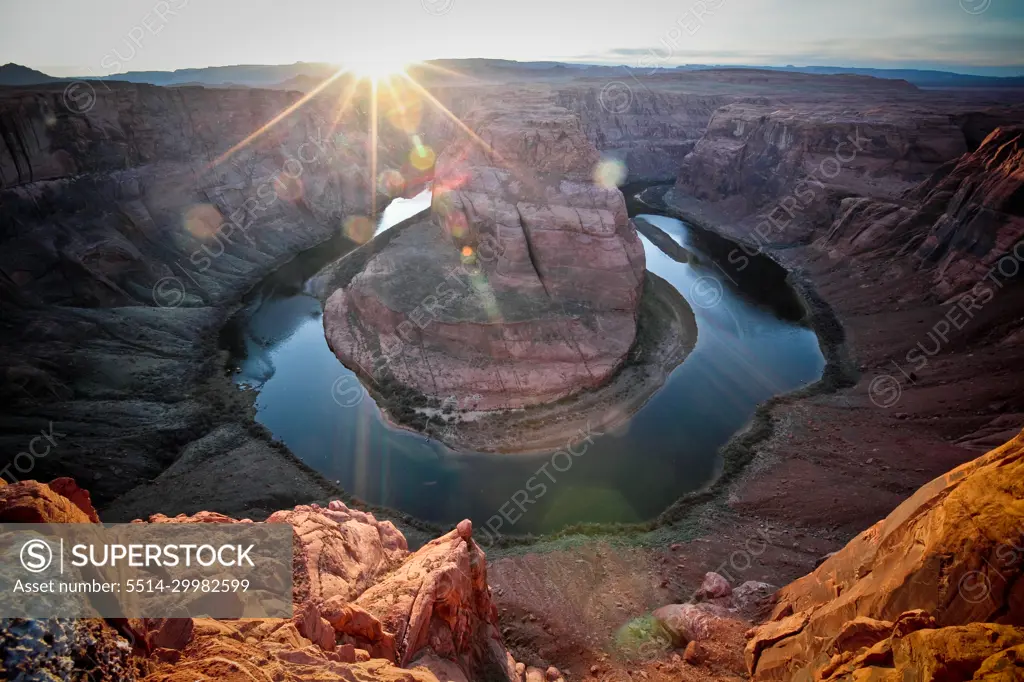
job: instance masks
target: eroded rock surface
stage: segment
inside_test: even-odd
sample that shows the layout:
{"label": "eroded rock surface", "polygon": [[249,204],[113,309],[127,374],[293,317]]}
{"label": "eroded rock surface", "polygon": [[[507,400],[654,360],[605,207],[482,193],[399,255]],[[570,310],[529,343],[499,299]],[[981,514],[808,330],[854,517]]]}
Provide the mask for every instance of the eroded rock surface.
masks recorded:
{"label": "eroded rock surface", "polygon": [[[339,138],[332,104],[313,99],[229,154],[230,150],[295,103],[300,93],[241,89],[168,88],[112,82],[96,88],[95,103],[86,111],[70,110],[62,97],[63,85],[3,89],[0,104],[0,308],[5,324],[0,340],[0,370],[5,411],[0,438],[6,480],[71,476],[91,490],[93,502],[102,509],[139,483],[157,478],[182,450],[225,421],[225,399],[202,387],[220,372],[211,340],[225,321],[226,306],[291,256],[336,234],[347,217],[368,214],[366,127],[349,117]],[[233,447],[268,450],[265,443],[242,427]],[[26,449],[35,437],[35,460],[12,463],[10,458]],[[295,475],[277,478],[295,500]],[[381,141],[381,159],[390,155],[387,139]]]}
{"label": "eroded rock surface", "polygon": [[1020,200],[1024,189],[1024,125],[996,128],[976,150],[947,163],[929,178],[909,190],[897,201],[883,201],[860,197],[842,200],[836,220],[826,236],[826,246],[838,255],[910,261],[932,269],[937,294],[944,297],[964,292],[978,285],[977,299],[992,297],[981,292],[1003,286],[1000,281],[1014,277],[1024,256],[1024,206]]}
{"label": "eroded rock surface", "polygon": [[[881,107],[866,114],[841,106],[828,106],[818,102],[811,104],[794,103],[781,106],[746,103],[733,103],[715,111],[704,135],[681,165],[676,190],[699,199],[730,204],[739,212],[751,211],[791,193],[810,199],[822,199],[827,192],[836,191],[874,196],[895,194],[968,150],[963,137],[948,115]],[[776,240],[793,236],[794,225]],[[780,212],[776,217],[781,224],[789,215]]]}
{"label": "eroded rock surface", "polygon": [[884,519],[854,539],[811,574],[781,589],[771,619],[755,631],[746,649],[748,667],[755,680],[786,680],[809,675],[814,679],[922,679],[980,679],[1000,665],[1004,671],[1013,667],[1014,651],[1024,640],[1023,557],[1020,552],[1024,535],[1024,433],[1007,444],[925,485]]}
{"label": "eroded rock surface", "polygon": [[383,375],[430,398],[473,397],[462,409],[497,410],[548,403],[602,384],[621,366],[635,338],[637,310],[644,281],[644,253],[618,189],[594,184],[592,177],[600,156],[583,134],[576,116],[540,97],[521,97],[508,112],[478,111],[466,118],[474,133],[452,142],[437,161],[432,220],[405,228],[327,298],[324,328],[331,348],[347,364],[380,381]]}
{"label": "eroded rock surface", "polygon": [[[296,682],[300,680],[362,680],[366,682],[434,682],[446,680],[510,682],[516,678],[515,666],[497,627],[497,611],[488,589],[485,554],[473,538],[469,521],[413,553],[393,525],[334,500],[326,509],[314,505],[276,512],[267,522],[291,524],[296,536],[293,583],[294,618],[288,619],[134,619],[115,623],[130,643],[101,621],[79,621],[70,640],[66,626],[35,621],[4,621],[0,633],[0,657],[7,669],[42,675],[47,670],[64,676],[75,670],[99,669],[104,676],[135,679],[128,653],[133,652],[145,680],[256,680]],[[33,522],[89,522],[85,512],[44,484],[30,481],[0,487],[0,522],[25,522],[28,508]],[[152,515],[148,523],[245,523],[217,513],[203,512],[189,516]],[[49,636],[54,648],[50,653],[33,649],[32,642]],[[65,491],[74,484],[62,481]]]}

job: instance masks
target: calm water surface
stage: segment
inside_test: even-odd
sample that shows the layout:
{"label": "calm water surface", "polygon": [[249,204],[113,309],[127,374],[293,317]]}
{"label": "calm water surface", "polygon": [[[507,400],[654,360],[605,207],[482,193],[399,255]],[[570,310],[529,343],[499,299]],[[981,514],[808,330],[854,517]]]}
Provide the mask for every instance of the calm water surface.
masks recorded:
{"label": "calm water surface", "polygon": [[[759,402],[818,380],[825,364],[814,333],[757,305],[726,282],[709,258],[683,265],[669,257],[642,236],[648,269],[673,284],[692,305],[698,324],[698,342],[692,354],[673,372],[663,388],[617,433],[599,436],[564,474],[552,471],[556,483],[541,475],[547,490],[511,528],[506,524],[503,533],[546,533],[574,522],[630,522],[651,519],[684,493],[700,488],[714,477],[722,465],[716,451],[749,420]],[[356,387],[354,375],[337,360],[325,342],[320,301],[303,291],[306,279],[342,253],[340,245],[330,243],[302,255],[270,277],[255,290],[224,336],[238,384],[257,389],[258,420],[305,462],[361,499],[405,511],[422,519],[449,524],[467,517],[482,525],[551,458],[547,455],[497,455],[453,452],[436,440],[388,427],[368,394],[356,406],[342,407],[331,392],[340,376]],[[397,200],[382,213],[378,233],[429,207],[429,191],[411,200]],[[698,239],[681,220],[648,214],[644,216],[676,241],[701,256]]]}

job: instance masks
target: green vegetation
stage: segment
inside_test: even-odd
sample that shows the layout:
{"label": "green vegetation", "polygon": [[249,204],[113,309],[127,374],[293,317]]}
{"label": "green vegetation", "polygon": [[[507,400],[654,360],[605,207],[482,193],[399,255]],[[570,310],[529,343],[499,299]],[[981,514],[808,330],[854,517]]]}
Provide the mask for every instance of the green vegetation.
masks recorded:
{"label": "green vegetation", "polygon": [[624,659],[630,661],[647,661],[657,659],[665,652],[672,649],[672,642],[669,636],[658,622],[650,615],[630,620],[615,633],[614,644],[616,652]]}

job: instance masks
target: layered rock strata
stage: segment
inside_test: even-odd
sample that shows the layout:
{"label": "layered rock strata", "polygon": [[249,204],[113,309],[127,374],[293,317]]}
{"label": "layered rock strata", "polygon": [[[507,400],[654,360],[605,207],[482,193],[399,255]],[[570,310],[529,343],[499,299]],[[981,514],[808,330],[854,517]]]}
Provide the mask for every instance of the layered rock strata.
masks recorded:
{"label": "layered rock strata", "polygon": [[597,185],[592,178],[600,156],[582,133],[577,117],[542,98],[521,98],[510,112],[479,111],[466,118],[470,131],[448,146],[437,162],[431,220],[407,227],[327,297],[324,326],[330,346],[342,361],[377,381],[391,380],[435,399],[474,397],[463,409],[488,410],[519,408],[551,402],[603,384],[623,363],[635,337],[637,312],[644,279],[644,253],[618,188]]}
{"label": "layered rock strata", "polygon": [[824,194],[827,187],[870,196],[892,196],[968,150],[963,135],[948,115],[911,112],[890,104],[861,114],[841,105],[831,107],[817,102],[776,105],[733,103],[715,111],[704,135],[680,166],[677,188],[681,193],[712,202],[730,201],[741,211],[751,211],[792,192]]}
{"label": "layered rock strata", "polygon": [[[343,230],[347,218],[370,213],[366,124],[352,111],[337,122],[334,101],[312,100],[295,109],[300,93],[241,89],[168,88],[112,82],[94,85],[91,98],[72,100],[62,85],[3,90],[0,97],[0,305],[4,324],[0,337],[0,369],[5,413],[0,419],[1,466],[6,480],[71,475],[89,487],[101,508],[139,483],[158,476],[185,446],[232,418],[222,415],[231,398],[211,395],[206,387],[220,372],[212,343],[231,303],[282,262]],[[247,458],[281,459],[236,421],[234,448],[249,447]],[[381,142],[381,162],[409,151],[385,137]],[[36,457],[13,460],[36,438]],[[303,472],[275,480],[305,482],[319,487]],[[280,489],[264,507],[268,513],[280,503]],[[277,122],[243,144],[248,137],[276,118]]]}
{"label": "layered rock strata", "polygon": [[976,150],[947,163],[926,180],[911,189],[894,202],[859,197],[842,200],[837,218],[823,238],[823,245],[838,257],[879,258],[911,262],[931,269],[936,293],[943,297],[976,290],[974,297],[982,306],[1006,281],[1016,277],[1024,260],[1024,145],[1024,126],[998,128],[988,135]]}

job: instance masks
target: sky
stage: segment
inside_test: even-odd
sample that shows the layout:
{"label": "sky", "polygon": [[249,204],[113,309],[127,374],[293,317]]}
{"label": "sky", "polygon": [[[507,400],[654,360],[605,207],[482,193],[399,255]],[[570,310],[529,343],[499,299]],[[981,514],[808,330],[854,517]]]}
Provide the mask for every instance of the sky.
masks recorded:
{"label": "sky", "polygon": [[0,63],[16,62],[60,77],[237,64],[288,64],[301,61],[398,63],[433,58],[487,57],[523,60],[554,60],[635,65],[645,67],[686,64],[829,65],[892,68],[931,68],[986,75],[1024,75],[1024,0],[627,0],[235,0],[0,0]]}

